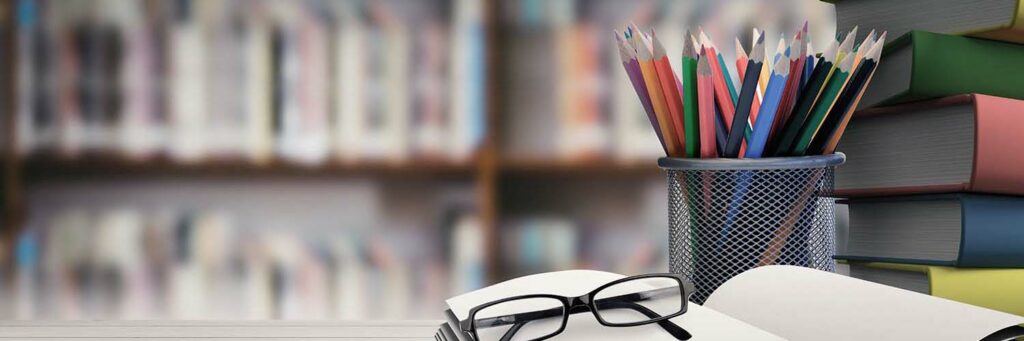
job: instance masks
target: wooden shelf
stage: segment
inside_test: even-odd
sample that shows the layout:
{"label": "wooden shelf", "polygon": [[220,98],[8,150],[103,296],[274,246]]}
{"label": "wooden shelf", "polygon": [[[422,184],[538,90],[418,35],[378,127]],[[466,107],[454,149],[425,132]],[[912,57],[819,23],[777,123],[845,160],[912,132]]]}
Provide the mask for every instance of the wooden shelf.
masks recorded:
{"label": "wooden shelf", "polygon": [[505,173],[515,175],[543,176],[552,175],[607,176],[647,176],[661,174],[661,171],[653,160],[622,160],[594,158],[590,159],[566,160],[535,158],[505,159],[501,164],[501,170]]}
{"label": "wooden shelf", "polygon": [[155,157],[144,159],[132,159],[113,154],[95,154],[72,157],[63,157],[51,155],[35,155],[22,160],[23,175],[28,178],[44,178],[86,176],[100,177],[135,176],[281,176],[321,177],[344,176],[393,177],[411,177],[434,176],[467,177],[475,175],[477,166],[474,160],[459,162],[440,159],[419,159],[396,162],[380,161],[351,163],[332,161],[314,165],[298,163],[279,159],[270,160],[266,162],[256,162],[241,158],[220,158],[191,162],[185,162],[163,157]]}

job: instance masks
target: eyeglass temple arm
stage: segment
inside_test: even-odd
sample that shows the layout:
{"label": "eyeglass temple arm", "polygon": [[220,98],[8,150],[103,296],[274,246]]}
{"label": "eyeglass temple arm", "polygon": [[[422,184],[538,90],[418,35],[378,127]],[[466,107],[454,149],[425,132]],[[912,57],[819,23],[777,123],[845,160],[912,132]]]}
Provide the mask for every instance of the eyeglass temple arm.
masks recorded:
{"label": "eyeglass temple arm", "polygon": [[[529,321],[561,316],[562,307],[544,310],[536,311],[486,318],[477,320],[477,325],[498,326],[525,321]],[[596,300],[595,303],[603,304],[610,301],[631,302],[643,301],[649,299],[662,297],[674,294],[678,292],[677,288],[672,287],[666,288],[656,289],[638,293],[633,293],[605,298]],[[572,310],[569,314],[575,314],[581,312],[585,312],[588,310]]]}

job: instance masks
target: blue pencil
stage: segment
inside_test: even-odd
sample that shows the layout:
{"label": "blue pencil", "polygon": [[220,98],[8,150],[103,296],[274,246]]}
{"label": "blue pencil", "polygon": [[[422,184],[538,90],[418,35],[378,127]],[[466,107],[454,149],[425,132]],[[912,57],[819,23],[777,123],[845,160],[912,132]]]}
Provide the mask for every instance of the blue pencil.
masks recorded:
{"label": "blue pencil", "polygon": [[759,110],[759,114],[754,127],[746,152],[745,157],[750,158],[761,158],[764,151],[768,137],[772,129],[776,114],[777,108],[781,100],[781,96],[784,89],[789,72],[789,59],[780,59],[774,66]]}

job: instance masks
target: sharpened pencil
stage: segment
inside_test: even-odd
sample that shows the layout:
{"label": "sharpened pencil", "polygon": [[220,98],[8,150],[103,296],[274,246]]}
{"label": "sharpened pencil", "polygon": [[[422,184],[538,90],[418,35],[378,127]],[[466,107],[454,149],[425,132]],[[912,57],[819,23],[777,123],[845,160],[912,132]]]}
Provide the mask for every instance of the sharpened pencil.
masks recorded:
{"label": "sharpened pencil", "polygon": [[761,114],[759,118],[755,123],[750,142],[746,151],[745,157],[750,158],[760,158],[764,153],[766,143],[770,135],[779,103],[788,78],[789,72],[788,68],[789,64],[788,60],[781,60],[776,62],[772,69],[772,75],[770,75],[769,85],[765,94],[765,99],[762,103],[760,108]]}
{"label": "sharpened pencil", "polygon": [[794,156],[801,156],[805,154],[815,134],[817,134],[822,124],[836,102],[837,99],[845,87],[851,71],[851,67],[854,59],[847,50],[847,57],[839,65],[823,91],[819,100],[815,105],[807,121],[801,131],[799,138],[791,149],[787,154]]}
{"label": "sharpened pencil", "polygon": [[666,102],[668,110],[668,119],[672,124],[675,135],[677,139],[676,143],[680,146],[679,150],[680,156],[685,156],[685,145],[684,110],[681,95],[680,83],[672,68],[663,45],[662,45],[652,29],[651,33],[654,56],[654,64]]}
{"label": "sharpened pencil", "polygon": [[735,106],[728,89],[728,85],[725,80],[717,56],[717,52],[711,44],[710,40],[703,31],[700,35],[703,51],[707,57],[711,70],[715,88],[715,97],[727,125],[725,130],[730,130],[732,120],[735,110]]}
{"label": "sharpened pencil", "polygon": [[675,157],[682,155],[678,143],[678,139],[674,131],[674,127],[671,121],[668,107],[653,60],[652,52],[645,43],[641,41],[642,37],[638,37],[643,33],[635,30],[637,38],[634,42],[642,74],[649,93],[656,116],[670,156]]}
{"label": "sharpened pencil", "polygon": [[847,87],[855,86],[855,96],[850,104],[846,105],[840,113],[839,117],[834,120],[838,121],[829,127],[833,128],[824,136],[823,146],[817,148],[812,152],[820,154],[833,154],[841,138],[867,87],[870,83],[879,62],[884,43],[886,39],[886,33],[884,32],[865,55],[859,67],[858,74],[861,78],[863,73],[867,73],[867,78],[856,85],[851,84]]}
{"label": "sharpened pencil", "polygon": [[[685,42],[682,57],[683,99],[684,110],[685,148],[687,157],[692,158],[699,157],[700,146],[698,102],[697,70],[697,60],[698,56],[696,52],[699,48]],[[686,36],[692,37],[687,31]]]}
{"label": "sharpened pencil", "polygon": [[814,69],[793,111],[786,121],[779,120],[773,129],[774,133],[769,138],[769,143],[765,155],[774,156],[781,156],[791,148],[813,107],[834,70],[834,61],[837,46],[832,41],[828,46],[816,64]]}
{"label": "sharpened pencil", "polygon": [[747,76],[742,83],[742,87],[737,105],[737,110],[734,116],[732,125],[733,129],[729,132],[726,146],[724,150],[724,157],[737,158],[740,154],[740,149],[745,133],[748,128],[748,117],[751,110],[759,76],[764,58],[762,45],[764,40],[762,38],[753,48],[745,72]]}
{"label": "sharpened pencil", "polygon": [[715,158],[718,156],[717,151],[715,119],[715,89],[710,66],[706,52],[702,47],[698,61],[696,70],[697,80],[697,89],[700,124],[699,126],[700,142],[700,158]]}
{"label": "sharpened pencil", "polygon": [[790,64],[790,73],[787,77],[787,83],[778,107],[776,115],[776,120],[782,122],[786,121],[791,113],[793,106],[795,106],[796,96],[799,91],[799,85],[802,69],[802,65],[798,65],[803,52],[802,50],[803,46],[801,36],[802,32],[798,32],[791,43],[790,48],[792,51],[788,60]]}
{"label": "sharpened pencil", "polygon": [[667,147],[652,106],[651,100],[641,72],[639,63],[636,58],[636,51],[629,45],[618,31],[614,32],[619,51],[620,57],[629,79],[644,109],[649,121],[659,140],[666,154],[669,155]]}

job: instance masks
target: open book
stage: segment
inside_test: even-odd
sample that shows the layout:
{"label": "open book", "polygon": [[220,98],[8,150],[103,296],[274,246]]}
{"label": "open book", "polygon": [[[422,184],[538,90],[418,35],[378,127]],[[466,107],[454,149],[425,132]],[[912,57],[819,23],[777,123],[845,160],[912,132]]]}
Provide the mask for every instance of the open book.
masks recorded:
{"label": "open book", "polygon": [[[946,340],[1007,340],[1024,335],[1024,317],[1013,315],[813,269],[790,266],[766,266],[744,272],[723,284],[709,298],[703,306],[690,302],[686,314],[670,320],[693,335],[692,340],[905,340],[911,339]],[[510,296],[543,293],[567,296],[582,295],[606,283],[625,277],[618,274],[588,270],[572,270],[538,274],[514,279],[448,299],[447,322],[436,335],[437,340],[472,340],[459,329],[458,321],[467,320],[469,311],[475,306]],[[672,336],[656,324],[633,327],[604,327],[590,314],[571,314],[564,333],[555,336],[555,340],[674,340]]]}

